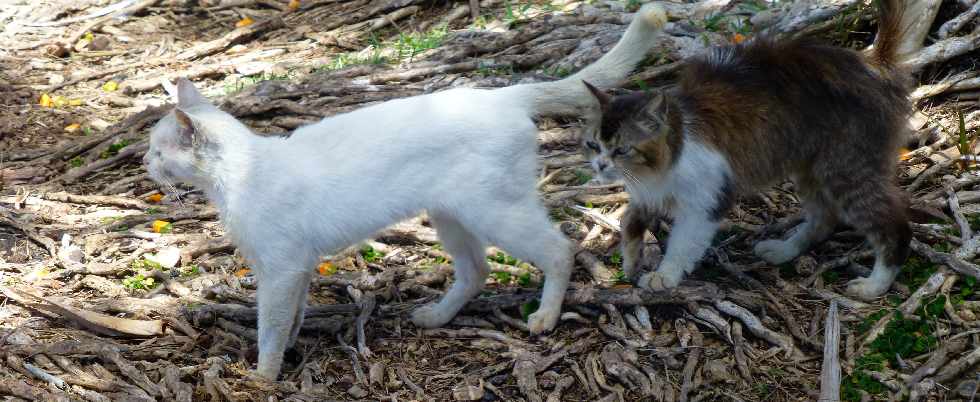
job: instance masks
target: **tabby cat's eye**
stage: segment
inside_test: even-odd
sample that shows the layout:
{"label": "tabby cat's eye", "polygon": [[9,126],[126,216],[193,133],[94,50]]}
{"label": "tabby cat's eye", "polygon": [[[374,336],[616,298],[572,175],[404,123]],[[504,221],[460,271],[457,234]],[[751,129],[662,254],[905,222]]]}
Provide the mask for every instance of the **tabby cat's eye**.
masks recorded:
{"label": "tabby cat's eye", "polygon": [[592,150],[596,152],[599,152],[600,150],[599,146],[596,142],[592,141],[587,141],[586,144],[587,147]]}
{"label": "tabby cat's eye", "polygon": [[614,150],[613,155],[614,156],[621,156],[625,155],[629,152],[630,148],[629,146],[623,146]]}

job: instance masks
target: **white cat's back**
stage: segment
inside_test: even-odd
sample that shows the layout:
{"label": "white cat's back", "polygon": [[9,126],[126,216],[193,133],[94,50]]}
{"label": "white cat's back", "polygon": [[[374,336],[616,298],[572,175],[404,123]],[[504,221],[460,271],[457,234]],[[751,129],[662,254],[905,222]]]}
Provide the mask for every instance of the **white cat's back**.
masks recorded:
{"label": "white cat's back", "polygon": [[[299,129],[288,139],[266,138],[256,149],[256,171],[251,174],[250,188],[261,189],[263,196],[251,196],[234,204],[250,210],[238,224],[246,227],[257,225],[287,225],[299,237],[316,244],[320,238],[333,244],[339,235],[349,243],[359,241],[392,222],[412,216],[423,210],[436,208],[447,210],[477,207],[488,197],[500,198],[517,197],[533,183],[536,172],[536,127],[525,109],[512,102],[503,102],[489,90],[455,89],[442,92],[390,101],[332,117]],[[282,214],[284,208],[293,212]],[[248,233],[247,229],[234,232]]]}

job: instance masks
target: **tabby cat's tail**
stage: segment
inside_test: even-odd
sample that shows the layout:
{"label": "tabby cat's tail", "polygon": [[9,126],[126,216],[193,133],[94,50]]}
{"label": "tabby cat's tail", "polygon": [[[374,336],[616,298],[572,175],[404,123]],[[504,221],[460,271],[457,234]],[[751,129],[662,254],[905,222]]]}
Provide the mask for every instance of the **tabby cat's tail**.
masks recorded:
{"label": "tabby cat's tail", "polygon": [[871,63],[885,69],[892,70],[898,65],[898,50],[903,36],[902,21],[905,8],[904,0],[875,0],[879,11],[879,23],[878,32],[873,45],[869,58]]}
{"label": "tabby cat's tail", "polygon": [[648,51],[655,46],[654,38],[663,28],[667,21],[667,14],[663,7],[656,3],[647,3],[636,13],[621,39],[610,51],[595,62],[569,77],[557,81],[513,86],[502,90],[510,96],[529,101],[532,114],[540,116],[567,115],[578,115],[595,105],[595,100],[582,81],[586,81],[600,88],[616,86],[622,82],[647,55]]}

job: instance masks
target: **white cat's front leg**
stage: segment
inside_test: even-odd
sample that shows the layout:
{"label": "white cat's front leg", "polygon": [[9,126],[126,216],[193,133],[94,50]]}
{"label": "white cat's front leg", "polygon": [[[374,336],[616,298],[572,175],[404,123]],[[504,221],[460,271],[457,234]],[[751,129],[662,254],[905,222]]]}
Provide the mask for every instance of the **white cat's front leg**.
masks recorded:
{"label": "white cat's front leg", "polygon": [[259,352],[257,372],[263,377],[275,381],[280,372],[285,350],[290,343],[295,341],[294,334],[298,333],[298,327],[297,314],[302,314],[303,309],[299,302],[305,303],[306,297],[299,297],[301,293],[307,291],[310,278],[310,274],[306,272],[290,272],[283,270],[277,272],[267,272],[259,274],[257,283],[258,315],[258,344]]}
{"label": "white cat's front leg", "polygon": [[678,213],[671,231],[665,256],[657,270],[643,275],[638,282],[642,286],[654,290],[662,290],[678,286],[687,274],[691,273],[708,248],[719,227],[719,221],[713,218],[709,212],[688,210]]}

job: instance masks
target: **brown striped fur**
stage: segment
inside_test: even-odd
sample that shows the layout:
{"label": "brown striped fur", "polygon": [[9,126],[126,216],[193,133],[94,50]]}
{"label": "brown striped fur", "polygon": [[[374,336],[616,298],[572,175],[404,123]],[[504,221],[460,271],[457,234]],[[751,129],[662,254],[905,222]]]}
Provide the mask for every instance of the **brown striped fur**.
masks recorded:
{"label": "brown striped fur", "polygon": [[[743,44],[714,48],[703,55],[686,61],[677,86],[663,91],[636,92],[611,98],[590,86],[603,108],[603,122],[596,138],[604,149],[624,149],[611,157],[612,163],[643,180],[643,176],[668,174],[687,142],[695,141],[723,154],[731,170],[731,182],[734,191],[761,188],[792,177],[811,220],[819,220],[812,241],[822,240],[839,220],[865,233],[879,253],[880,262],[890,267],[900,266],[907,257],[910,238],[905,195],[894,183],[896,160],[910,110],[907,77],[896,65],[895,50],[900,38],[901,0],[879,0],[881,21],[874,49],[867,55],[822,43],[806,37],[783,40],[759,37]],[[596,151],[589,138],[585,138],[586,152],[591,158]],[[727,207],[722,199],[731,195],[721,194],[718,202],[723,212]],[[624,222],[635,233],[636,222]]]}

